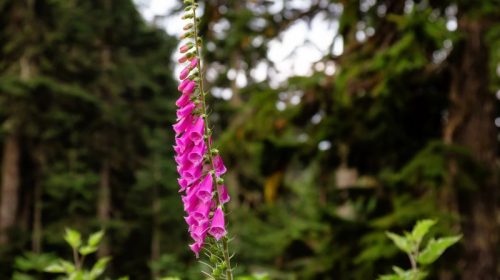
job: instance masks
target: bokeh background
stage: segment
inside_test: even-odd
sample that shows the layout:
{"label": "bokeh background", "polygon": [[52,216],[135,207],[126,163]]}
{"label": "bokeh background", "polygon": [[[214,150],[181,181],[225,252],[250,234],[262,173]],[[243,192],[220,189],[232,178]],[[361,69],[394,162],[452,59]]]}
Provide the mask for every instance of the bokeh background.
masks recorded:
{"label": "bokeh background", "polygon": [[[207,83],[211,89],[211,116],[217,143],[230,170],[225,179],[231,195],[229,222],[237,273],[266,273],[273,279],[374,279],[380,274],[390,272],[392,265],[408,266],[406,257],[385,237],[385,231],[407,231],[418,218],[438,218],[438,234],[462,233],[464,238],[438,261],[431,271],[431,279],[499,279],[499,198],[500,2],[496,0],[471,1],[463,0],[416,1],[412,0],[207,0],[199,2],[204,15],[201,22]],[[178,67],[175,63],[182,5],[178,0],[0,0],[0,279],[51,279],[39,270],[56,255],[71,258],[62,236],[66,226],[88,233],[105,227],[107,236],[97,255],[113,255],[109,276],[129,275],[131,279],[153,279],[167,275],[200,280],[200,266],[187,246],[189,242],[179,194],[172,149]]]}

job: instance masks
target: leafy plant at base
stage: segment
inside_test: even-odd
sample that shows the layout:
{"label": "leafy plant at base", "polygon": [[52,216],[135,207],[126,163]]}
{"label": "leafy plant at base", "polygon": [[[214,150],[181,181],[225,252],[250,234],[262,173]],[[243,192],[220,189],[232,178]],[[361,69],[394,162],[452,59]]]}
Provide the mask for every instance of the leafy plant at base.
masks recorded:
{"label": "leafy plant at base", "polygon": [[[98,250],[101,241],[104,236],[104,231],[99,231],[90,235],[86,243],[83,242],[80,232],[67,228],[64,237],[65,241],[69,244],[73,251],[73,263],[60,258],[55,261],[46,267],[43,271],[51,273],[64,274],[64,276],[60,279],[77,280],[97,280],[104,272],[108,263],[112,259],[108,257],[99,258],[89,271],[84,268],[84,261],[87,256],[94,253]],[[118,280],[127,280],[129,277],[122,277]]]}
{"label": "leafy plant at base", "polygon": [[436,224],[435,220],[426,219],[424,220],[418,221],[411,232],[405,232],[404,235],[400,235],[390,232],[385,233],[394,242],[397,247],[408,255],[411,265],[411,269],[405,270],[396,266],[393,267],[394,272],[393,274],[380,276],[378,280],[421,280],[427,278],[427,273],[425,267],[435,262],[444,252],[448,248],[456,243],[461,239],[460,235],[444,237],[436,239],[432,237],[426,242],[426,246],[422,246],[424,239],[428,234],[430,229]]}

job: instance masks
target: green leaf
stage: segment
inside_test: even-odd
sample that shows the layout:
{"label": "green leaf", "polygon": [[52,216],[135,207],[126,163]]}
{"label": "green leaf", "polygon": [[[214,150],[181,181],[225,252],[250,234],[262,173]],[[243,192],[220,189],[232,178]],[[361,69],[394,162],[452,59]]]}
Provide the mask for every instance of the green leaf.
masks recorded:
{"label": "green leaf", "polygon": [[111,259],[110,257],[105,257],[100,259],[95,263],[90,272],[90,276],[93,278],[96,278],[100,276],[105,270],[107,265]]}
{"label": "green leaf", "polygon": [[65,273],[66,271],[62,264],[58,263],[53,263],[55,264],[51,264],[44,269],[45,272],[52,273]]}
{"label": "green leaf", "polygon": [[406,272],[406,271],[399,267],[395,266],[393,266],[393,271],[399,276],[404,276]]}
{"label": "green leaf", "polygon": [[76,271],[78,272],[71,273],[68,278],[70,280],[83,280],[85,279],[82,271]]}
{"label": "green leaf", "polygon": [[64,260],[59,260],[56,262],[51,264],[44,268],[45,273],[46,272],[53,273],[63,273],[70,274],[74,272],[75,271],[75,267],[74,264]]}
{"label": "green leaf", "polygon": [[417,260],[419,264],[426,265],[430,264],[437,260],[444,252],[448,248],[458,242],[461,238],[461,236],[451,236],[453,237],[448,237],[436,239],[431,239],[426,247],[418,257]]}
{"label": "green leaf", "polygon": [[68,228],[67,227],[66,232],[64,238],[69,245],[73,248],[75,249],[81,246],[81,235],[78,231]]}
{"label": "green leaf", "polygon": [[87,255],[91,254],[97,251],[98,248],[97,247],[89,246],[84,246],[79,249],[79,253],[84,256]]}
{"label": "green leaf", "polygon": [[37,279],[32,276],[31,276],[28,274],[18,272],[14,272],[13,277],[12,275],[12,280],[35,280]]}
{"label": "green leaf", "polygon": [[399,275],[395,274],[390,274],[388,275],[383,275],[379,276],[378,280],[406,280],[402,278]]}
{"label": "green leaf", "polygon": [[427,275],[427,273],[423,271],[419,270],[406,270],[406,271],[396,266],[392,269],[396,272],[393,274],[379,276],[378,280],[424,280]]}
{"label": "green leaf", "polygon": [[76,271],[75,265],[72,263],[65,260],[61,260],[60,263],[64,268],[66,273],[68,273],[66,274],[72,273]]}
{"label": "green leaf", "polygon": [[94,233],[89,237],[87,245],[93,247],[98,247],[98,246],[101,241],[103,237],[105,232],[102,230],[95,233]]}
{"label": "green leaf", "polygon": [[407,253],[409,253],[412,251],[411,244],[408,239],[402,236],[390,232],[386,232],[386,234],[395,244],[398,248]]}
{"label": "green leaf", "polygon": [[422,220],[417,222],[412,231],[411,234],[412,237],[415,242],[420,243],[425,236],[428,232],[430,228],[434,226],[437,222],[435,220],[425,219],[427,220]]}

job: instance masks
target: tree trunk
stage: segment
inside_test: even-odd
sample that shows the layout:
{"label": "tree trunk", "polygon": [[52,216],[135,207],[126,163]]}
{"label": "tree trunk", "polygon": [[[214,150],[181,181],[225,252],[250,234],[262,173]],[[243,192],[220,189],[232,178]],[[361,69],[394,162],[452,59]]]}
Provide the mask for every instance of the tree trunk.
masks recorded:
{"label": "tree trunk", "polygon": [[[110,219],[111,201],[110,176],[110,171],[109,162],[105,159],[101,167],[100,176],[100,180],[98,196],[97,209],[97,217],[102,227],[106,228],[108,224]],[[98,252],[98,257],[109,256],[110,252],[109,245],[106,239],[101,242]]]}
{"label": "tree trunk", "polygon": [[34,206],[33,221],[32,244],[32,251],[37,254],[41,253],[42,239],[42,233],[43,229],[42,222],[42,187],[41,182],[37,179],[34,186]]}
{"label": "tree trunk", "polygon": [[4,245],[8,243],[8,234],[7,230],[15,224],[18,205],[18,198],[20,183],[20,170],[19,166],[20,156],[20,140],[18,134],[14,132],[7,136],[5,140],[3,153],[2,170],[1,200],[0,213],[0,245]]}
{"label": "tree trunk", "polygon": [[498,279],[497,268],[498,259],[497,252],[499,234],[496,219],[496,194],[498,186],[498,179],[495,173],[497,144],[496,129],[494,125],[495,111],[495,103],[494,96],[489,90],[488,49],[484,39],[486,28],[477,20],[472,20],[462,17],[459,22],[465,37],[463,42],[457,46],[456,56],[452,58],[452,82],[450,92],[450,103],[449,118],[444,131],[444,139],[446,143],[460,145],[469,149],[476,163],[489,172],[483,180],[476,182],[477,186],[472,190],[464,190],[456,187],[462,182],[458,181],[459,168],[456,162],[452,162],[450,168],[450,181],[455,188],[458,208],[462,218],[462,231],[464,235],[464,247],[465,251],[461,262],[463,269],[462,279],[467,280],[475,279],[488,280]]}
{"label": "tree trunk", "polygon": [[43,224],[42,223],[42,210],[43,202],[42,198],[43,190],[43,179],[46,163],[45,157],[42,149],[37,149],[35,156],[36,168],[37,168],[34,185],[34,190],[33,221],[32,244],[32,251],[38,254],[41,253],[42,241]]}
{"label": "tree trunk", "polygon": [[[161,243],[161,239],[162,231],[161,233],[160,210],[160,199],[158,195],[158,188],[156,184],[153,187],[152,215],[153,215],[152,219],[153,221],[152,228],[151,251],[151,262],[154,263],[160,259],[161,251],[160,245]],[[152,274],[152,279],[158,279],[160,276],[157,270],[151,270]]]}

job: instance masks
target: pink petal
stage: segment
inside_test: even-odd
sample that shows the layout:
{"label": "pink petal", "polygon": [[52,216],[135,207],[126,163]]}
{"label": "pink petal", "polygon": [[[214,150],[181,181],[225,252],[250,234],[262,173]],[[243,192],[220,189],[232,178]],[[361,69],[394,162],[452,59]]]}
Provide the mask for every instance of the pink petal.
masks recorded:
{"label": "pink petal", "polygon": [[209,230],[209,234],[213,236],[216,240],[221,240],[219,239],[226,235],[225,224],[224,218],[224,214],[221,208],[219,206],[215,211],[212,220],[211,226]]}

